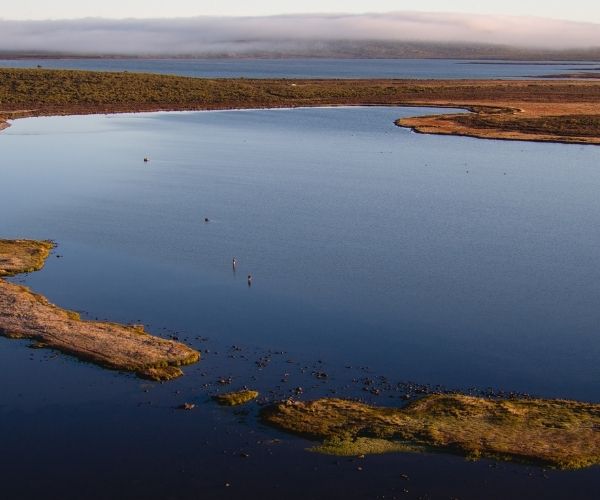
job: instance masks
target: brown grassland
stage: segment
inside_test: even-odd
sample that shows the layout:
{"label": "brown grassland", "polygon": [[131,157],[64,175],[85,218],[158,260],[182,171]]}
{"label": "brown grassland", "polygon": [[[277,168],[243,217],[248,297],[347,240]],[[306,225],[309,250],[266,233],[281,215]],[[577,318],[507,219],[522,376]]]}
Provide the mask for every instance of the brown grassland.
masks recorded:
{"label": "brown grassland", "polygon": [[34,69],[0,69],[0,121],[30,116],[174,110],[190,110],[338,105],[391,105],[451,107],[469,109],[472,113],[400,119],[397,124],[423,133],[448,134],[487,138],[593,144],[600,144],[600,82],[576,80],[451,80],[295,80],[205,79],[151,74],[111,73]]}

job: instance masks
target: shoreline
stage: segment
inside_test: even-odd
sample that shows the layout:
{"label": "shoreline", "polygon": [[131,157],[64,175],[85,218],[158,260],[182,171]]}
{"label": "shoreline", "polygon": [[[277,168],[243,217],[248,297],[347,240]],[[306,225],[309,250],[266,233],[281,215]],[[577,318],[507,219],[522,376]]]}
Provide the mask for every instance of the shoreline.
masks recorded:
{"label": "shoreline", "polygon": [[0,69],[0,130],[9,127],[8,120],[29,117],[152,112],[285,109],[304,107],[377,106],[447,108],[469,110],[467,117],[450,113],[400,119],[395,124],[421,133],[463,136],[475,138],[600,145],[600,82],[588,80],[546,80],[542,78],[525,80],[435,80],[357,79],[330,80],[318,79],[205,79],[142,73],[126,73],[30,69]]}
{"label": "shoreline", "polygon": [[34,111],[25,113],[18,112],[18,116],[7,118],[0,117],[0,132],[11,127],[11,121],[30,118],[106,115],[210,112],[283,110],[306,109],[325,109],[369,107],[428,108],[434,109],[441,108],[463,110],[466,112],[459,115],[449,113],[410,117],[397,119],[394,123],[398,127],[408,129],[416,133],[427,135],[440,135],[472,138],[476,139],[546,143],[578,145],[600,145],[600,136],[587,138],[579,137],[561,137],[552,135],[523,133],[516,130],[489,130],[456,126],[451,120],[457,116],[468,114],[476,116],[501,115],[515,116],[526,111],[522,109],[488,105],[452,103],[428,103],[409,102],[392,104],[387,103],[327,104],[310,105],[306,104],[296,106],[236,107],[166,109],[162,108],[152,109],[128,109],[113,111],[90,110],[83,112],[79,110],[71,112],[67,111],[53,113],[39,112]]}
{"label": "shoreline", "polygon": [[[178,108],[170,109],[159,108],[155,109],[126,109],[114,111],[88,110],[60,111],[55,113],[39,112],[18,112],[18,116],[7,118],[0,117],[0,132],[11,127],[11,121],[27,118],[58,117],[104,115],[138,114],[147,113],[193,113],[210,112],[288,110],[299,109],[324,109],[369,107],[450,109],[463,110],[468,114],[476,116],[502,115],[517,116],[526,110],[517,108],[507,108],[502,106],[455,103],[419,102],[403,102],[397,103],[318,104],[314,105],[306,104],[295,106],[235,107]],[[530,134],[521,132],[517,130],[492,130],[462,127],[451,121],[458,115],[449,113],[400,118],[393,123],[398,127],[408,129],[416,133],[426,135],[443,135],[476,139],[564,144],[573,144],[593,146],[600,145],[600,136],[587,138],[559,136],[548,134]]]}
{"label": "shoreline", "polygon": [[[129,110],[102,112],[95,110],[83,112],[62,112],[54,114],[40,113],[23,114],[9,119],[10,121],[28,118],[110,115],[154,113],[189,113],[243,111],[268,111],[302,109],[325,109],[370,107],[451,109],[462,110],[466,112],[460,115],[449,113],[410,117],[397,119],[394,123],[397,127],[408,129],[416,133],[426,135],[442,135],[487,140],[530,142],[595,146],[600,145],[600,137],[562,137],[550,134],[533,134],[521,132],[517,130],[482,129],[461,126],[451,121],[457,116],[468,114],[476,116],[483,116],[504,114],[514,116],[524,112],[523,109],[486,105],[485,106],[454,103],[425,103],[371,104],[327,104],[271,107],[249,107],[181,109]],[[11,123],[0,118],[0,132],[11,127]]]}
{"label": "shoreline", "polygon": [[43,296],[32,291],[27,287],[5,281],[4,278],[41,270],[55,246],[55,242],[32,240],[0,240],[0,336],[10,339],[28,339],[33,341],[30,347],[54,349],[82,360],[111,369],[136,373],[139,377],[157,381],[170,380],[184,375],[180,367],[195,363],[200,360],[200,353],[182,343],[154,336],[146,332],[143,325],[127,325],[110,322],[83,320],[78,313],[56,306]]}

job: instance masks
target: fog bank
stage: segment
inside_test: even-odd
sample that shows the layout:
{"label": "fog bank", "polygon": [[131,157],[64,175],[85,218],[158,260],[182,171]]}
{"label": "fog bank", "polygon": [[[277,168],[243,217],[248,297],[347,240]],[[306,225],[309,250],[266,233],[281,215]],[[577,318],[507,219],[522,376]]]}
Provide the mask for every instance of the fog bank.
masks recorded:
{"label": "fog bank", "polygon": [[135,55],[162,54],[166,55],[226,53],[243,54],[255,52],[281,52],[299,50],[319,43],[330,44],[337,41],[352,42],[413,42],[502,45],[527,48],[561,50],[600,47],[600,24],[527,17],[471,15],[446,13],[397,12],[384,14],[310,14],[261,17],[203,17],[172,19],[89,19],[54,21],[22,21],[0,20],[0,51],[42,51],[81,54],[126,54]]}

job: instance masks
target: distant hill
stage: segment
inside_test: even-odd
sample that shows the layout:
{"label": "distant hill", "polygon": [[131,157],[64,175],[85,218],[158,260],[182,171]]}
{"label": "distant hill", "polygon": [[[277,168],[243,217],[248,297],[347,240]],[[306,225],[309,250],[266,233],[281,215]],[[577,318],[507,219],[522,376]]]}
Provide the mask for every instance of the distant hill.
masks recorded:
{"label": "distant hill", "polygon": [[507,60],[519,61],[600,61],[600,47],[581,49],[559,50],[523,48],[497,45],[447,43],[449,44],[415,42],[338,40],[334,41],[273,41],[268,48],[247,48],[253,46],[252,40],[241,40],[229,45],[228,51],[215,51],[184,53],[128,53],[124,50],[122,54],[82,53],[31,51],[27,52],[9,51],[0,51],[0,58],[9,59],[36,58],[81,58],[85,57],[102,58],[159,58],[163,57],[176,58],[350,58],[419,59]]}

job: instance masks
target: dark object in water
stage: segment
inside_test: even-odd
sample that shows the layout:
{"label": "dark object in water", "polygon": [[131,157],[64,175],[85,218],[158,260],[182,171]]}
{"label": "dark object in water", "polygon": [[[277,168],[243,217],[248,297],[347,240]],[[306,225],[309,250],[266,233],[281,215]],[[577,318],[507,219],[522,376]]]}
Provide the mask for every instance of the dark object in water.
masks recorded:
{"label": "dark object in water", "polygon": [[146,162],[150,161],[149,160],[149,158],[148,157],[144,157],[143,161]]}
{"label": "dark object in water", "polygon": [[204,222],[209,222],[209,218],[205,217],[204,220]]}
{"label": "dark object in water", "polygon": [[251,274],[249,274],[247,278],[248,284],[249,287],[250,285],[251,287],[252,283],[253,278]]}

